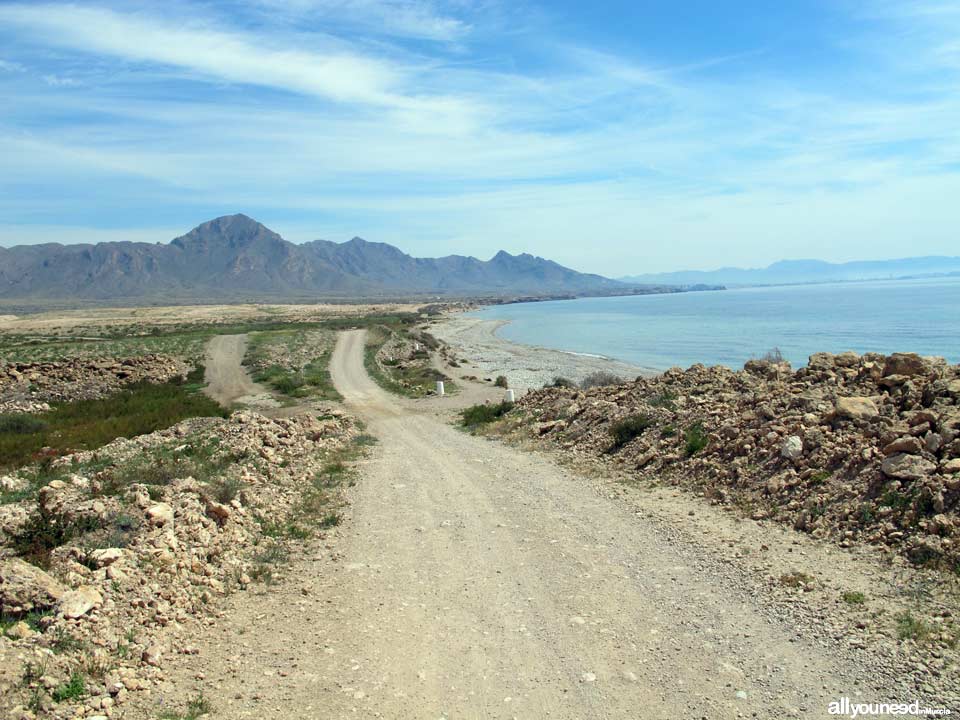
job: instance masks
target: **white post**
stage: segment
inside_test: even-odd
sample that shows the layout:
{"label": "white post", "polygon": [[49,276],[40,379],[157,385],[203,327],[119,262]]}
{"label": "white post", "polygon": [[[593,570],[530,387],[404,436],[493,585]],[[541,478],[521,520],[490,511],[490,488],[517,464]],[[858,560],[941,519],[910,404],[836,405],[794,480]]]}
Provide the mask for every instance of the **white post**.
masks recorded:
{"label": "white post", "polygon": [[513,389],[507,389],[505,395],[505,401],[508,403],[515,403],[515,393]]}
{"label": "white post", "polygon": [[444,381],[436,381],[436,394],[439,396],[444,396],[445,392],[444,387]]}

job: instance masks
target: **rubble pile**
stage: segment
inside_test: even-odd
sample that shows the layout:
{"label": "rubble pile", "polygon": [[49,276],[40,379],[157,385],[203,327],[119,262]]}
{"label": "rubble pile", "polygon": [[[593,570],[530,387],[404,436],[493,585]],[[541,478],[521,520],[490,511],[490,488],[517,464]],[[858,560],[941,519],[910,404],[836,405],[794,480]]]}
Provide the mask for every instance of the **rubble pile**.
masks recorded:
{"label": "rubble pile", "polygon": [[182,360],[168,355],[151,354],[122,360],[77,358],[62,361],[21,363],[0,361],[0,413],[31,412],[42,412],[49,409],[48,403],[99,398],[115,393],[124,386],[146,381],[157,383],[167,382],[177,378],[185,379],[193,368]]}
{"label": "rubble pile", "polygon": [[718,503],[737,505],[755,519],[771,518],[841,544],[868,543],[902,552],[914,563],[960,569],[960,368],[941,359],[901,353],[889,355],[814,353],[806,367],[793,371],[787,362],[750,360],[741,371],[695,365],[687,370],[672,369],[657,377],[587,390],[552,388],[535,391],[523,397],[512,414],[525,413],[536,419],[536,432],[570,453],[608,458],[643,477],[694,488]]}
{"label": "rubble pile", "polygon": [[[292,545],[305,537],[283,532],[326,463],[357,436],[350,417],[335,411],[318,418],[308,415],[272,419],[244,410],[226,418],[195,418],[158,433],[116,441],[98,450],[60,458],[42,469],[46,482],[28,493],[40,470],[26,468],[0,479],[5,493],[24,491],[25,499],[0,505],[0,604],[4,631],[0,638],[0,716],[12,718],[114,716],[132,692],[149,691],[179,654],[196,652],[189,642],[197,627],[213,621],[217,597],[248,587]],[[324,485],[331,507],[338,507],[337,490]],[[36,551],[47,547],[45,559]]]}

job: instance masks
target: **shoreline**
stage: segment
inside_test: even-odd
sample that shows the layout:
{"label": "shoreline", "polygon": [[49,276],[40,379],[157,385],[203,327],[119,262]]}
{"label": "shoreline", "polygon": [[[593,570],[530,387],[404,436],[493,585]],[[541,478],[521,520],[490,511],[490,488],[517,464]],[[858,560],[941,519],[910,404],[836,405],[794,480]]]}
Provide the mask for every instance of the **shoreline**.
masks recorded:
{"label": "shoreline", "polygon": [[451,347],[460,364],[459,374],[494,378],[499,375],[506,376],[511,388],[523,391],[541,388],[559,376],[578,383],[591,373],[600,371],[609,372],[626,379],[657,376],[661,371],[641,367],[600,355],[553,349],[513,342],[499,336],[496,332],[510,321],[476,318],[457,313],[445,315],[428,327],[429,332]]}

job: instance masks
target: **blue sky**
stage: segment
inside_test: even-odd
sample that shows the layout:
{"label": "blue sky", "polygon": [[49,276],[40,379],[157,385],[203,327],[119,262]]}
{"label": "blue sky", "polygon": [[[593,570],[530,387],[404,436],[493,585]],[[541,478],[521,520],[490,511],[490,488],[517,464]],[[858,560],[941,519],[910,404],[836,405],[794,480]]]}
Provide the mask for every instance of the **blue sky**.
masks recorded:
{"label": "blue sky", "polygon": [[207,219],[236,211],[252,215],[294,242],[323,238],[340,241],[359,235],[423,256],[457,253],[489,258],[499,249],[539,254],[580,269],[611,275],[727,265],[760,266],[781,258],[868,259],[960,252],[960,5],[955,0],[606,2],[466,0],[275,0],[106,2],[0,2],[0,244],[118,240],[166,241]]}

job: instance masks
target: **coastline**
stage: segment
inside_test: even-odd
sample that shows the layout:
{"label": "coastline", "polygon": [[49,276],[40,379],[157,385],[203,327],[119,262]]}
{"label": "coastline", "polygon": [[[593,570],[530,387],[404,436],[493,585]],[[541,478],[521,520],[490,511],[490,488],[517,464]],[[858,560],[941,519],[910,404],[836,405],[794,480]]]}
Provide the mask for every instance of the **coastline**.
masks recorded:
{"label": "coastline", "polygon": [[602,356],[551,349],[508,341],[497,335],[497,330],[510,321],[473,318],[460,313],[451,313],[429,326],[428,331],[450,346],[460,363],[459,375],[475,375],[481,378],[493,378],[499,375],[506,376],[511,388],[522,391],[541,388],[557,377],[563,377],[578,383],[589,374],[600,371],[609,372],[629,380],[638,376],[652,377],[660,372]]}

